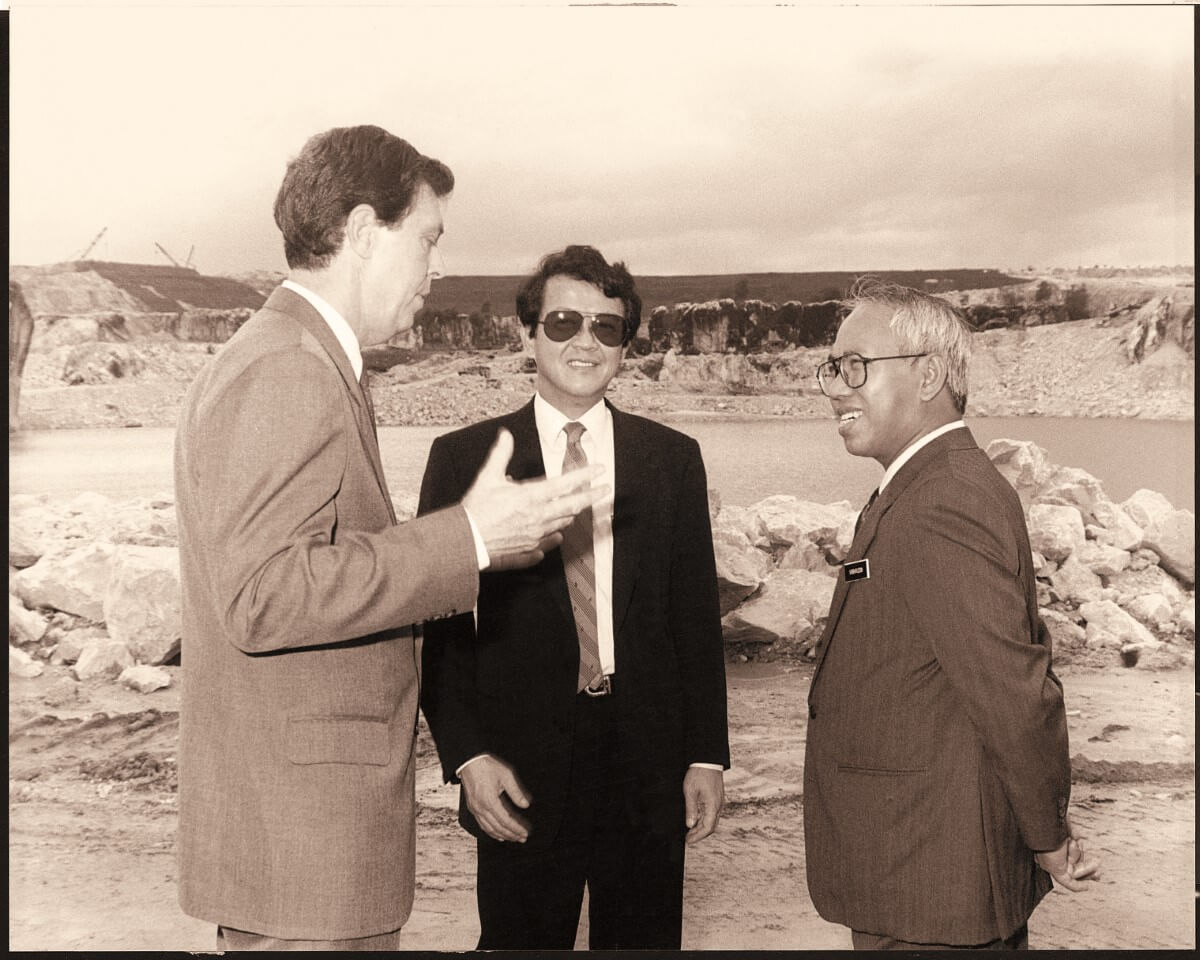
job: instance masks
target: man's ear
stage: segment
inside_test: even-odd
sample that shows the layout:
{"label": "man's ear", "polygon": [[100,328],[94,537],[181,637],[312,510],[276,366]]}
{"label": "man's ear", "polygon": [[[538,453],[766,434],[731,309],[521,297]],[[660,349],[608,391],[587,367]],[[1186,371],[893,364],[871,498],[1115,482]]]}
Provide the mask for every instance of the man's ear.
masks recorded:
{"label": "man's ear", "polygon": [[922,367],[922,375],[919,394],[922,401],[929,401],[938,395],[947,382],[948,370],[945,360],[941,355],[931,354],[921,359]]}
{"label": "man's ear", "polygon": [[374,248],[376,232],[380,225],[373,208],[370,204],[363,203],[355,206],[348,214],[345,229],[345,243],[348,248],[364,259],[369,258]]}
{"label": "man's ear", "polygon": [[534,338],[536,335],[536,327],[531,335],[530,328],[524,323],[519,321],[522,346],[524,355],[530,357],[534,357]]}

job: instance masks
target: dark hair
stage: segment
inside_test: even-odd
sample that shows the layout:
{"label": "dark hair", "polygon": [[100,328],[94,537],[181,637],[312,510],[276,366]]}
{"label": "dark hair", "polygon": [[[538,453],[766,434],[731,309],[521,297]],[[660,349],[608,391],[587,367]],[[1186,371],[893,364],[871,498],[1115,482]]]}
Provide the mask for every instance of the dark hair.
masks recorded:
{"label": "dark hair", "polygon": [[595,285],[606,297],[621,299],[626,323],[624,343],[629,343],[635,336],[641,321],[641,299],[636,290],[633,277],[622,261],[610,265],[596,248],[585,245],[571,245],[561,251],[547,255],[542,259],[536,272],[523,282],[516,296],[517,316],[533,336],[542,311],[545,285],[550,278],[557,275],[563,275]]}
{"label": "dark hair", "polygon": [[447,195],[454,187],[453,173],[440,161],[424,156],[404,140],[375,125],[333,128],[309,138],[298,156],[290,161],[274,205],[274,219],[283,236],[288,267],[314,270],[327,267],[343,243],[343,232],[348,214],[357,204],[370,204],[379,220],[389,225],[397,224],[409,211],[420,183],[428,185],[438,197]]}

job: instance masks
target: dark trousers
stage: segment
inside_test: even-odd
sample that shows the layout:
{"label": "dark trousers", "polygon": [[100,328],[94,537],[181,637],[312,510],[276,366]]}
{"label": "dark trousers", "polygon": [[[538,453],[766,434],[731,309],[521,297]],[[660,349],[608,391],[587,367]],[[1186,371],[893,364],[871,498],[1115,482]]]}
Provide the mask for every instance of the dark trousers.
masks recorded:
{"label": "dark trousers", "polygon": [[637,800],[641,786],[621,762],[616,725],[618,692],[604,698],[579,694],[570,782],[561,827],[552,841],[535,847],[483,838],[478,841],[477,895],[481,928],[480,949],[573,949],[585,885],[589,896],[589,949],[679,949],[681,943],[684,840],[682,781],[679,786],[678,827],[667,834],[647,826]]}
{"label": "dark trousers", "polygon": [[1029,950],[1027,924],[1008,937],[974,945],[952,945],[928,943],[920,943],[897,940],[890,937],[860,932],[856,930],[852,931],[852,945],[855,950],[967,950],[975,949],[986,950]]}
{"label": "dark trousers", "polygon": [[250,950],[281,951],[399,951],[400,929],[388,933],[360,938],[333,940],[300,940],[276,938],[218,925],[217,936],[217,951],[246,951]]}

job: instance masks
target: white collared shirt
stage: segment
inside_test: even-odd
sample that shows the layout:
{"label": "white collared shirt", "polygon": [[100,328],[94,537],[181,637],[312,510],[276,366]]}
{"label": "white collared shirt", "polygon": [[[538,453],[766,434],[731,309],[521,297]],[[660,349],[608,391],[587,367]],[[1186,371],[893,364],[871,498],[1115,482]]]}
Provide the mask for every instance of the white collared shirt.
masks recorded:
{"label": "white collared shirt", "polygon": [[941,426],[920,437],[903,450],[885,471],[878,488],[880,493],[903,466],[923,447],[938,437],[958,428],[963,428],[967,425],[960,419]]}
{"label": "white collared shirt", "polygon": [[[609,479],[615,477],[615,457],[611,413],[602,399],[575,421],[567,417],[535,393],[534,412],[546,477],[560,477],[567,444],[565,425],[569,422],[580,422],[585,428],[580,441],[589,464],[602,464]],[[593,553],[596,582],[596,607],[599,654],[603,673],[610,674],[616,670],[615,659],[612,602],[613,562],[613,541],[612,526],[613,494],[611,493],[593,507]]]}
{"label": "white collared shirt", "polygon": [[362,379],[363,362],[360,345],[356,336],[349,324],[335,308],[314,292],[290,279],[284,279],[281,285],[307,300],[319,314],[326,323],[344,351],[351,365],[356,379]]}

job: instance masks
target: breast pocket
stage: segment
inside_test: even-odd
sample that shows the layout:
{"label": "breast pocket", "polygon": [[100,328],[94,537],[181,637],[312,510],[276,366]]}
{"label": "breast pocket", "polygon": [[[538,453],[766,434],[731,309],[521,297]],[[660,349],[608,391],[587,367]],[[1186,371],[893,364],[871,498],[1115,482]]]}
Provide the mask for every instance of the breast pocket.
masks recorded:
{"label": "breast pocket", "polygon": [[387,765],[392,750],[387,718],[361,716],[329,715],[293,717],[289,719],[287,733],[287,755],[290,762],[301,765],[326,763]]}

